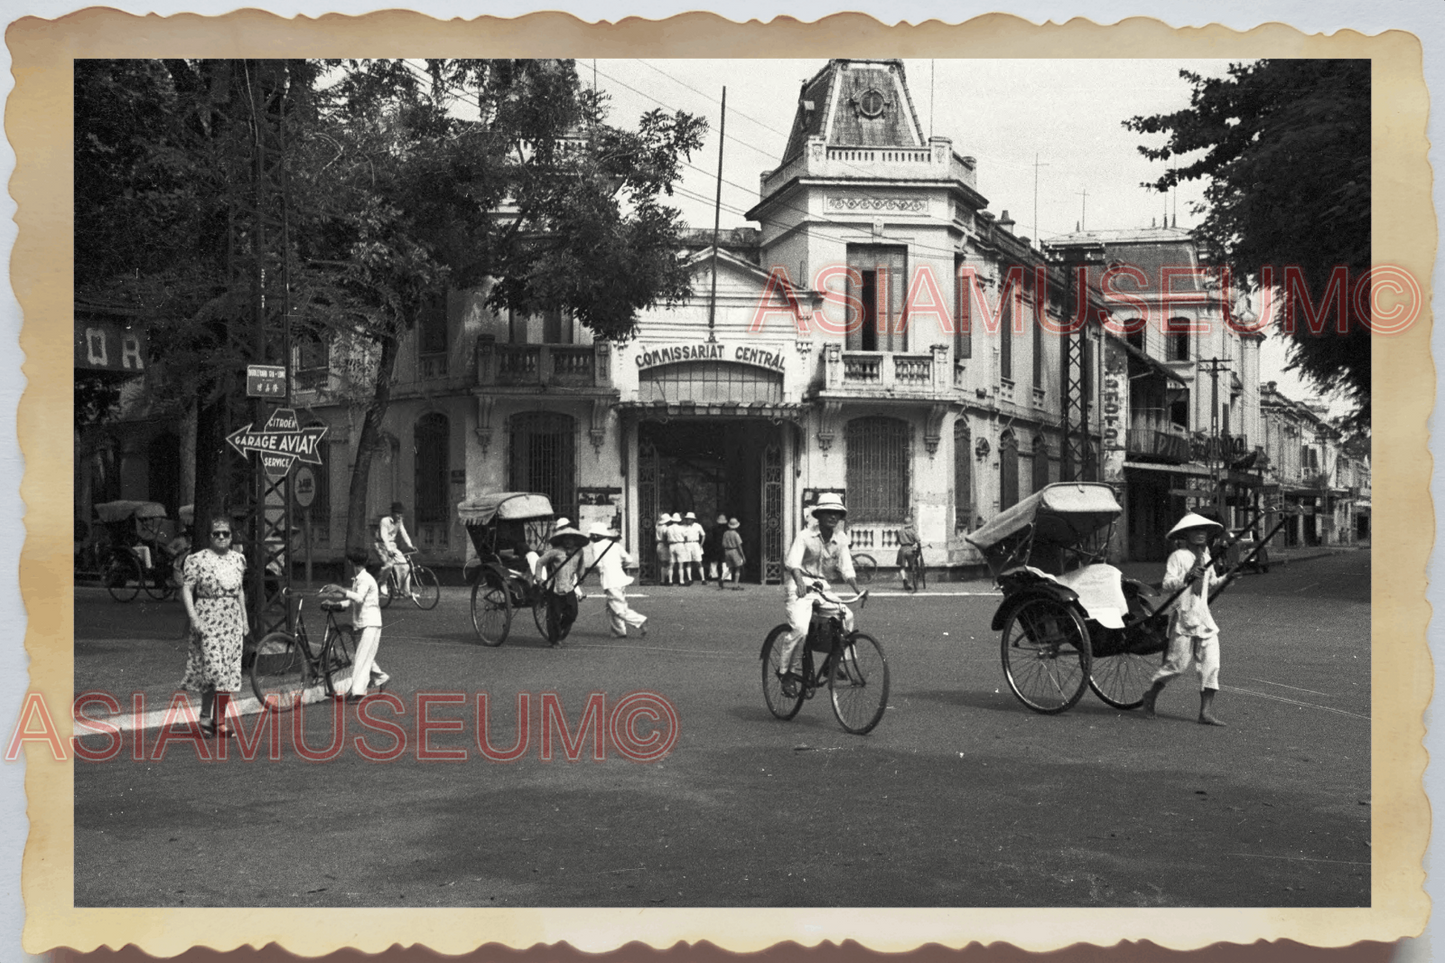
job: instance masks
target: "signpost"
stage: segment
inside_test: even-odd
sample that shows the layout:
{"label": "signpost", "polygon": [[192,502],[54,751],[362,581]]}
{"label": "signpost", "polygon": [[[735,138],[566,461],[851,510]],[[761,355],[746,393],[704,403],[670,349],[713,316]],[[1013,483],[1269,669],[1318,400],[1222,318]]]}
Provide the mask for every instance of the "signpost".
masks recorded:
{"label": "signpost", "polygon": [[287,378],[285,366],[252,364],[247,366],[247,397],[281,397],[287,394]]}
{"label": "signpost", "polygon": [[310,509],[315,499],[317,479],[312,469],[304,464],[297,468],[292,480],[293,496],[296,503],[303,511],[303,538],[306,580],[308,587],[312,582],[312,553],[310,523]]}
{"label": "signpost", "polygon": [[[266,616],[275,608],[281,615],[278,624],[289,623],[289,606],[285,604],[284,589],[289,588],[291,573],[291,518],[289,474],[295,463],[321,466],[320,443],[328,429],[325,425],[301,427],[294,409],[284,407],[273,410],[261,431],[249,424],[227,436],[228,443],[245,458],[253,451],[260,455],[264,473],[257,478],[261,493],[256,508],[259,562],[257,568],[258,628],[261,635],[274,627]],[[308,488],[314,500],[316,479],[313,473]],[[282,368],[282,377],[276,383],[284,394],[286,380]],[[309,544],[307,554],[309,580]]]}

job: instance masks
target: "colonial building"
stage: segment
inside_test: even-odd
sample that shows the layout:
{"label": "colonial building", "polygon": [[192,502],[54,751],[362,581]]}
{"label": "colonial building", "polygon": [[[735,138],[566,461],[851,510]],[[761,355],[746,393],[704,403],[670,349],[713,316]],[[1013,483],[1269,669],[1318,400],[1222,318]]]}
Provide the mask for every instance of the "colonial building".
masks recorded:
{"label": "colonial building", "polygon": [[1312,399],[1296,402],[1280,392],[1273,381],[1264,386],[1261,396],[1261,418],[1264,425],[1268,465],[1265,479],[1271,493],[1295,510],[1276,539],[1282,547],[1307,547],[1365,542],[1370,538],[1370,466],[1368,453],[1346,445],[1341,432],[1325,419],[1325,407]]}
{"label": "colonial building", "polygon": [[1216,271],[1201,263],[1197,246],[1189,231],[1173,228],[1078,232],[1052,241],[1047,248],[1069,262],[1090,263],[1090,278],[1104,287],[1113,327],[1105,360],[1105,420],[1114,429],[1106,434],[1106,479],[1119,488],[1125,511],[1124,537],[1117,546],[1121,557],[1133,560],[1163,560],[1168,550],[1164,535],[1186,510],[1211,510],[1232,525],[1244,524],[1258,502],[1264,447],[1259,418],[1259,346],[1264,337],[1242,299],[1223,289]]}

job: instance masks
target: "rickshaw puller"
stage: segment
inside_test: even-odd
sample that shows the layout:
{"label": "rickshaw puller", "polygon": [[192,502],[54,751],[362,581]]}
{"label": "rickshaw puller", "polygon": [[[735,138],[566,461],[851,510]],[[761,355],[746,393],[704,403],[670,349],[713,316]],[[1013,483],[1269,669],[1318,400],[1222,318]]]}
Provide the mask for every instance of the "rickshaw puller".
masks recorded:
{"label": "rickshaw puller", "polygon": [[[848,512],[837,494],[822,494],[811,512],[818,524],[817,530],[805,529],[796,536],[785,561],[785,567],[790,577],[785,580],[785,608],[790,629],[780,648],[779,675],[784,675],[791,669],[793,656],[799,642],[805,638],[812,618],[814,598],[808,593],[811,587],[819,584],[824,591],[830,591],[829,579],[846,581],[856,595],[859,591],[847,537],[835,529]],[[853,613],[845,606],[840,607],[845,632],[853,632]]]}
{"label": "rickshaw puller", "polygon": [[1193,661],[1198,665],[1201,677],[1201,697],[1198,721],[1201,725],[1225,726],[1213,713],[1213,702],[1219,687],[1218,677],[1220,664],[1218,628],[1209,609],[1210,588],[1219,581],[1208,548],[1210,536],[1223,528],[1221,524],[1192,512],[1185,515],[1168,534],[1168,538],[1182,538],[1186,543],[1168,556],[1162,590],[1167,593],[1176,591],[1193,581],[1177,600],[1170,621],[1166,658],[1154,675],[1143,699],[1143,713],[1148,718],[1155,718],[1155,702],[1168,682],[1183,673]]}

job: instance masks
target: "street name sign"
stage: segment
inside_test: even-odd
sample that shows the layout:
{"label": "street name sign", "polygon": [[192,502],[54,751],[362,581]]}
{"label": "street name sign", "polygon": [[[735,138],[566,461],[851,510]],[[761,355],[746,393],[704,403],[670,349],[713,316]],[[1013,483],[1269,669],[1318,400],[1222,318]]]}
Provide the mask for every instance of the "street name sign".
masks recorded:
{"label": "street name sign", "polygon": [[286,474],[295,462],[321,466],[322,461],[319,451],[319,443],[328,430],[327,426],[310,426],[303,428],[299,425],[294,409],[278,408],[273,412],[262,430],[254,431],[251,423],[228,436],[227,441],[244,456],[253,451],[259,453],[267,475],[278,476]]}
{"label": "street name sign", "polygon": [[247,397],[280,397],[286,394],[286,368],[281,366],[251,364],[247,366]]}

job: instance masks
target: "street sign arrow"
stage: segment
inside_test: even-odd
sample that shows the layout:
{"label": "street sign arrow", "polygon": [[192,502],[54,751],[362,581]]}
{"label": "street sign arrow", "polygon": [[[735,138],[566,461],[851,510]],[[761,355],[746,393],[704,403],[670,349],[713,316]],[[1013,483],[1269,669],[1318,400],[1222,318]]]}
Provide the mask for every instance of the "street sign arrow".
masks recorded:
{"label": "street sign arrow", "polygon": [[273,474],[289,470],[295,462],[320,466],[323,462],[320,453],[319,443],[328,430],[327,426],[299,427],[294,410],[282,408],[273,413],[262,430],[256,431],[251,423],[227,436],[227,441],[244,457],[250,452],[260,452],[264,466]]}

